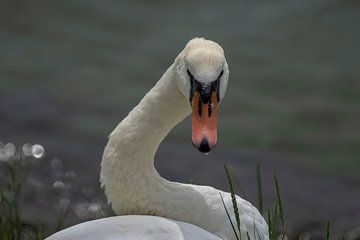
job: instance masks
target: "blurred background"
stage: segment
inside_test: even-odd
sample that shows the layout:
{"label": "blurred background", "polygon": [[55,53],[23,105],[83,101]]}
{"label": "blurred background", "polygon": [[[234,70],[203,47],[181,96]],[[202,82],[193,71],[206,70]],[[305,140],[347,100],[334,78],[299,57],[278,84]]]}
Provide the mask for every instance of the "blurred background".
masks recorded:
{"label": "blurred background", "polygon": [[[232,171],[238,193],[257,206],[256,164],[260,164],[266,210],[274,203],[275,195],[272,173],[277,170],[289,236],[317,236],[325,230],[326,222],[330,220],[332,233],[341,235],[360,231],[360,106],[360,0],[296,0],[176,1],[124,1],[66,0],[60,1],[0,0],[0,152],[10,155],[39,143],[45,148],[46,156],[27,166],[21,201],[21,218],[32,224],[44,223],[52,227],[56,226],[58,213],[65,213],[63,227],[89,219],[112,215],[98,182],[101,156],[109,134],[156,82],[191,38],[200,36],[216,41],[224,47],[230,70],[230,80],[226,96],[219,109],[219,144],[209,156],[200,155],[191,145],[191,127],[189,119],[177,126],[161,145],[157,155],[156,165],[161,175],[171,180],[209,185],[226,190],[227,184],[223,164],[228,163]],[[0,164],[3,172],[5,163]]]}

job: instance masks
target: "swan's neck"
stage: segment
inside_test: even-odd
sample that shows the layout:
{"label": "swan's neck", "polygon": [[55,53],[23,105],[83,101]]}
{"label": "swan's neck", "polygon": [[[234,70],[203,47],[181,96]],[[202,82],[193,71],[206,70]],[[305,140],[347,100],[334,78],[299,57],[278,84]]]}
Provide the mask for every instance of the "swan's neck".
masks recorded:
{"label": "swan's neck", "polygon": [[141,211],[142,207],[149,209],[149,206],[140,206],[148,203],[142,198],[153,198],[150,200],[154,200],[155,196],[150,196],[149,193],[156,194],[169,182],[159,176],[154,167],[154,156],[159,145],[173,127],[185,118],[191,111],[190,104],[177,88],[172,65],[157,83],[146,95],[141,101],[115,129],[112,133],[104,153],[101,172],[101,181],[105,188],[106,194],[114,209],[118,213],[147,213]]}
{"label": "swan's neck", "polygon": [[[105,188],[106,195],[114,210],[118,214],[140,214],[161,216],[194,224],[225,239],[234,239],[233,231],[228,223],[224,208],[219,196],[220,191],[210,187],[170,182],[160,176],[154,167],[154,155],[159,145],[171,129],[191,112],[190,104],[178,90],[173,67],[170,67],[160,80],[142,100],[116,128],[112,133],[104,152],[101,167],[101,183]],[[237,198],[242,225],[242,234],[245,238],[246,232],[253,233],[252,238],[256,239],[254,227],[255,223],[261,234],[261,239],[267,239],[267,224],[256,209],[249,203],[238,197]],[[232,209],[232,199],[230,194],[221,192],[227,209]]]}

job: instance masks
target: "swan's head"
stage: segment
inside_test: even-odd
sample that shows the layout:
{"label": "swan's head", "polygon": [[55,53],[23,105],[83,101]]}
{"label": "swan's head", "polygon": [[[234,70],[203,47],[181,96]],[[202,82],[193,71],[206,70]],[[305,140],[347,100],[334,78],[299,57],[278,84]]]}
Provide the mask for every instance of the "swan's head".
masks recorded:
{"label": "swan's head", "polygon": [[217,142],[217,107],[219,103],[224,96],[227,85],[229,73],[228,67],[223,50],[220,45],[212,41],[201,38],[195,38],[188,42],[185,48],[178,57],[175,62],[176,66],[177,82],[179,89],[183,94],[185,98],[189,103],[192,109],[192,144],[201,152],[206,153],[212,150],[215,146]]}

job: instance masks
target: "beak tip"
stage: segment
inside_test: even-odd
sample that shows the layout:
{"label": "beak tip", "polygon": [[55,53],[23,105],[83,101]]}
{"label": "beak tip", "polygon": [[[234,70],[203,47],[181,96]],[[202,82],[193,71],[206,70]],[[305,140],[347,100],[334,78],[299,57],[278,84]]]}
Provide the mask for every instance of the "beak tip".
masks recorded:
{"label": "beak tip", "polygon": [[193,146],[199,150],[201,152],[205,154],[209,153],[215,146],[214,144],[214,146],[210,146],[210,145],[207,139],[205,138],[203,138],[201,142],[199,143],[201,144],[194,144],[194,143],[193,141]]}
{"label": "beak tip", "polygon": [[208,142],[207,139],[204,138],[201,142],[198,148],[199,151],[203,153],[207,153],[211,151],[209,150],[211,150]]}

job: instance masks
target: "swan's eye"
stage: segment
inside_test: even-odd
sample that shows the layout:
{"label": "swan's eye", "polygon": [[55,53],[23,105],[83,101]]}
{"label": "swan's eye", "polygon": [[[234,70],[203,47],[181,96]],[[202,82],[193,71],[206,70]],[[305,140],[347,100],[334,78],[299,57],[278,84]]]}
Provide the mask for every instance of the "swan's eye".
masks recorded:
{"label": "swan's eye", "polygon": [[193,78],[193,76],[189,70],[187,68],[187,72],[190,78]]}
{"label": "swan's eye", "polygon": [[218,79],[222,77],[224,71],[222,70],[218,78]]}

